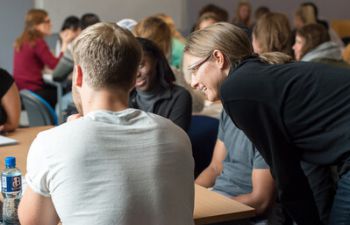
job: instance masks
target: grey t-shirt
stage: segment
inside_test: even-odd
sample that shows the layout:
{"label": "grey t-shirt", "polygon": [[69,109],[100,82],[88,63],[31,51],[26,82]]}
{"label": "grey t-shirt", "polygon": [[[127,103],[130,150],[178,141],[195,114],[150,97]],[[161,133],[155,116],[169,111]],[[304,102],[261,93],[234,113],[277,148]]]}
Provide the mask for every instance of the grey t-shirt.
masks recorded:
{"label": "grey t-shirt", "polygon": [[252,191],[252,169],[268,169],[268,166],[260,154],[251,142],[241,130],[237,128],[225,112],[224,110],[221,115],[219,128],[218,137],[225,145],[227,151],[227,155],[223,163],[223,170],[221,175],[217,178],[214,186],[214,190],[232,196],[236,196],[249,193]]}
{"label": "grey t-shirt", "polygon": [[40,133],[33,143],[28,154],[26,180],[29,186],[34,192],[51,198],[62,223],[66,225],[84,225],[88,224],[101,225],[132,225],[136,224],[169,225],[193,225],[194,192],[193,177],[193,161],[190,140],[184,131],[175,125],[171,121],[160,116],[134,109],[127,109],[119,112],[99,111],[91,112],[82,118]]}

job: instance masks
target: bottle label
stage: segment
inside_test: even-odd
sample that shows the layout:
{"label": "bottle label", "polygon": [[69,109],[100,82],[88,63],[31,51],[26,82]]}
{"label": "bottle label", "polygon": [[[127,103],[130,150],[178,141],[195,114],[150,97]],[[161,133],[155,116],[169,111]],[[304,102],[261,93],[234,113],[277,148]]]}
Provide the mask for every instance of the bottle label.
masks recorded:
{"label": "bottle label", "polygon": [[21,177],[20,175],[18,176],[2,176],[2,191],[3,193],[10,192],[16,192],[21,191],[22,183]]}

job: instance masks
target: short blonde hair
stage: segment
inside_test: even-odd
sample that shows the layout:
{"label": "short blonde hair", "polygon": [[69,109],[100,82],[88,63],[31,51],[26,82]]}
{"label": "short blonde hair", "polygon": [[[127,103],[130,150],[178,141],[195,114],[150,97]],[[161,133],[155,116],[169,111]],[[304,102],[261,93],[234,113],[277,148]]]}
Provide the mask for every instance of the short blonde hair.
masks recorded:
{"label": "short blonde hair", "polygon": [[113,23],[107,23],[98,23],[85,29],[75,40],[73,46],[73,55],[75,64],[79,64],[86,75],[85,78],[89,85],[96,90],[104,88],[111,89],[119,88],[128,91],[132,88],[141,58],[141,48],[137,41],[130,31],[122,28]]}

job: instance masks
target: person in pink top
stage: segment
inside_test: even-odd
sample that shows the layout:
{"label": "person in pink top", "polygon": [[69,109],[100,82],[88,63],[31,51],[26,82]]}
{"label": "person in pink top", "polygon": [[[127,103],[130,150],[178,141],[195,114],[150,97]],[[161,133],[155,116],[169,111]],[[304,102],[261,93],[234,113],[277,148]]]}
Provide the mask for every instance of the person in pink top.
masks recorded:
{"label": "person in pink top", "polygon": [[[16,40],[14,46],[14,64],[13,71],[15,82],[20,90],[25,89],[31,90],[45,99],[53,106],[54,106],[57,100],[56,93],[56,89],[44,83],[42,76],[42,71],[46,65],[50,70],[55,68],[62,54],[62,52],[59,57],[55,57],[50,51],[44,39],[44,37],[51,34],[51,22],[47,12],[45,10],[37,9],[31,9],[26,13],[24,30],[20,36]],[[60,33],[62,41],[61,52],[65,51],[70,41],[72,40],[73,36],[68,30]]]}

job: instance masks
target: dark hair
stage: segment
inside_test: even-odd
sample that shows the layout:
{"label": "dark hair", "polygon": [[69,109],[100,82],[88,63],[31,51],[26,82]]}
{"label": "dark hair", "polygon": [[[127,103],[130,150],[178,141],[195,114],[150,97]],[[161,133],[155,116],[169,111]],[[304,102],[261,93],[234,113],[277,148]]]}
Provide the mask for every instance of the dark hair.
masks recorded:
{"label": "dark hair", "polygon": [[145,54],[149,56],[155,60],[156,64],[157,75],[159,79],[161,85],[165,87],[171,86],[172,84],[175,80],[175,76],[163,52],[154,42],[148,39],[137,37],[137,39],[141,46],[144,53]]}
{"label": "dark hair", "polygon": [[219,21],[227,22],[228,20],[228,12],[224,9],[216,5],[212,4],[208,4],[201,8],[200,12],[199,10],[199,16],[197,17],[201,17],[203,14],[208,13],[213,13],[218,17]]}
{"label": "dark hair", "polygon": [[71,29],[76,30],[79,28],[80,28],[80,21],[78,17],[74,16],[70,16],[65,19],[61,28],[61,31],[63,31],[67,29]]}
{"label": "dark hair", "polygon": [[100,20],[99,17],[95,14],[91,13],[87,13],[83,15],[82,16],[80,22],[80,26],[82,30],[83,30],[88,27],[97,23],[101,21]]}
{"label": "dark hair", "polygon": [[318,18],[318,8],[315,3],[311,2],[305,2],[300,5],[302,6],[308,6],[312,7],[315,15],[316,19]]}
{"label": "dark hair", "polygon": [[267,7],[265,6],[261,6],[255,10],[254,16],[256,21],[264,15],[270,12],[270,9]]}
{"label": "dark hair", "polygon": [[304,26],[296,31],[296,34],[304,38],[305,39],[305,43],[303,47],[302,48],[302,52],[301,57],[302,57],[311,50],[323,43],[326,42],[330,41],[330,36],[328,31],[323,25],[319,24],[309,24]]}

